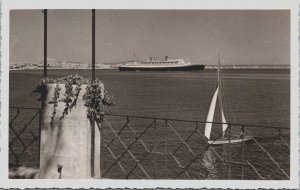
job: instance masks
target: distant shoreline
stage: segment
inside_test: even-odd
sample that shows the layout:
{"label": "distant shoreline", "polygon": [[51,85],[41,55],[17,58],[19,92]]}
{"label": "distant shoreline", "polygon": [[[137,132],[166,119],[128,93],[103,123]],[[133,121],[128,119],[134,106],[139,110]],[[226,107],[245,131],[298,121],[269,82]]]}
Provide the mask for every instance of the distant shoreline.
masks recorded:
{"label": "distant shoreline", "polygon": [[[256,68],[257,70],[264,69],[290,69],[290,67],[235,67],[237,68],[229,67],[221,67],[222,69],[227,70],[236,70],[251,69],[255,70]],[[72,69],[68,68],[47,68],[47,70],[89,70],[92,68],[76,68]],[[25,69],[9,69],[9,71],[20,71],[37,70],[43,70],[42,68],[40,69],[31,69],[27,68]],[[212,70],[217,69],[217,67],[205,67],[205,70]],[[110,69],[97,69],[96,67],[96,70],[118,70],[118,68]]]}

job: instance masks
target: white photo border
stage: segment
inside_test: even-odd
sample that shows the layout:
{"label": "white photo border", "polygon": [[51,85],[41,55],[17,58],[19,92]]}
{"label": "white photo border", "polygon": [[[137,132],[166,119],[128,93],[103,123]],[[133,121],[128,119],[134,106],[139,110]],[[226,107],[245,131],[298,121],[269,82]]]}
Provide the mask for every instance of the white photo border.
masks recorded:
{"label": "white photo border", "polygon": [[[105,0],[25,0],[3,0],[2,3],[1,37],[2,37],[1,48],[2,55],[1,60],[1,113],[0,144],[1,148],[0,157],[0,188],[66,188],[169,188],[219,188],[223,189],[230,188],[247,189],[268,188],[279,189],[284,188],[295,189],[299,189],[299,88],[298,84],[299,80],[299,44],[298,40],[299,32],[299,2],[295,0],[196,0]],[[21,179],[8,179],[8,134],[9,84],[9,11],[13,9],[169,9],[202,10],[290,10],[290,61],[291,81],[290,79],[291,110],[290,114],[291,136],[290,167],[290,180],[191,180],[113,180],[109,179],[101,180],[90,179],[70,180],[53,180],[37,179],[33,180]]]}

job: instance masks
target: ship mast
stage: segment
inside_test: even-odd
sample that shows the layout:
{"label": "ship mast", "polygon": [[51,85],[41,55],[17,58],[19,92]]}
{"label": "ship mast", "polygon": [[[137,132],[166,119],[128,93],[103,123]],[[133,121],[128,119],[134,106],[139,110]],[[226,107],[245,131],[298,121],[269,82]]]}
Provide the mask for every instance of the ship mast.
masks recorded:
{"label": "ship mast", "polygon": [[134,49],[133,47],[133,51],[134,61],[137,61],[136,54]]}

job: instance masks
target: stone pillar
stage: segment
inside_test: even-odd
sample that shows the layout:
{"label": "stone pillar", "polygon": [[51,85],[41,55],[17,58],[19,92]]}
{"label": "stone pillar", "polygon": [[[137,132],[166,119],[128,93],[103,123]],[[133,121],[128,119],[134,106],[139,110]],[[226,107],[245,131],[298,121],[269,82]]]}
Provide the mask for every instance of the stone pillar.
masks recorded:
{"label": "stone pillar", "polygon": [[[65,102],[58,102],[54,119],[54,121],[51,126],[51,118],[53,114],[53,104],[48,104],[53,98],[56,86],[56,84],[47,84],[48,94],[43,108],[42,115],[41,135],[40,154],[40,178],[49,179],[84,179],[91,178],[91,125],[90,121],[87,115],[87,108],[84,104],[83,96],[86,90],[86,85],[81,85],[81,90],[76,104],[68,114],[62,119],[60,119],[63,113],[65,106]],[[95,135],[95,177],[100,178],[100,133],[96,124]],[[64,98],[65,90],[65,84],[59,84],[60,90],[59,100]],[[61,175],[58,171],[59,166],[61,166]]]}

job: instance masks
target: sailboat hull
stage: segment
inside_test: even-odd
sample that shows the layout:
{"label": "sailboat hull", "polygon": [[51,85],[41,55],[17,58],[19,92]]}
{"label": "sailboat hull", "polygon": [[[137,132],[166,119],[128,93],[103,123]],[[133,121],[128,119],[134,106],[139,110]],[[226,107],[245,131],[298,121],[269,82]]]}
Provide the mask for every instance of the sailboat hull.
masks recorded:
{"label": "sailboat hull", "polygon": [[220,139],[212,140],[208,140],[208,144],[213,145],[218,145],[229,144],[240,143],[248,141],[252,141],[254,139],[251,137],[244,137],[244,139],[240,138],[234,139],[235,138],[228,140],[230,139]]}

